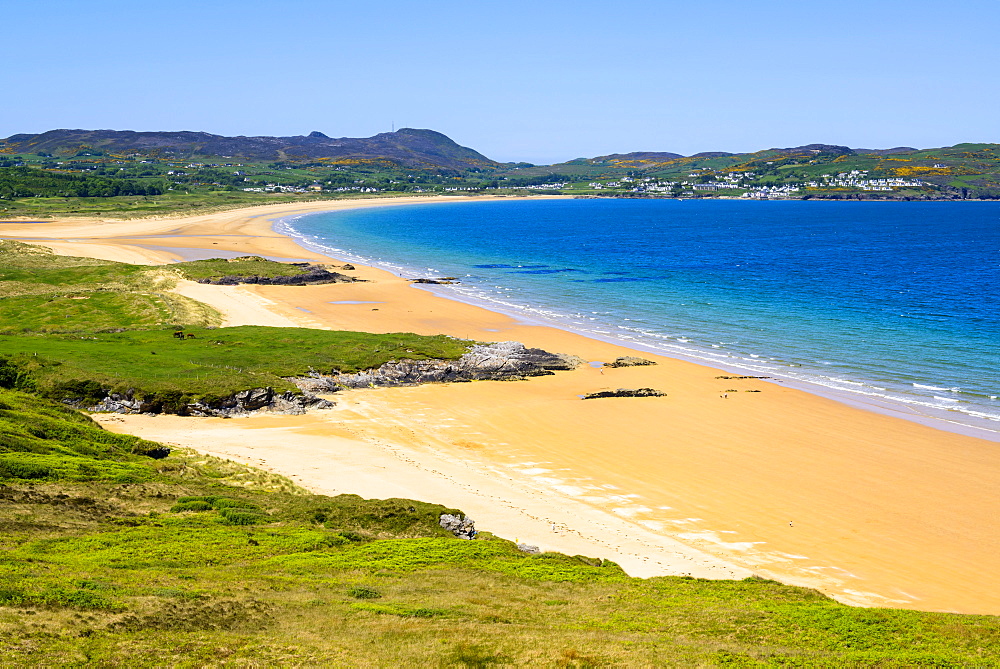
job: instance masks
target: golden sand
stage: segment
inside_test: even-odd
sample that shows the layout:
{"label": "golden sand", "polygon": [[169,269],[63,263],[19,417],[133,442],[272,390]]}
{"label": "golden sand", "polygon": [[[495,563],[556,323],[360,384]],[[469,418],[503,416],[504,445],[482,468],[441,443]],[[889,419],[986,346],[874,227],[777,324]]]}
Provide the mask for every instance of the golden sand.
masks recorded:
{"label": "golden sand", "polygon": [[[681,573],[710,577],[740,577],[753,573],[816,588],[847,603],[1000,615],[999,445],[853,407],[766,381],[718,379],[724,372],[678,360],[641,354],[658,362],[657,366],[604,370],[591,366],[521,382],[488,382],[352,391],[336,395],[337,408],[304,416],[257,416],[231,420],[133,416],[102,417],[110,428],[239,459],[282,472],[315,491],[418,498],[464,508],[483,529],[549,549],[615,559],[634,575]],[[256,286],[220,287],[186,283],[179,291],[220,308],[230,324],[291,325],[384,332],[442,333],[480,340],[511,340],[599,362],[636,352],[554,328],[522,324],[504,315],[437,296],[385,271],[359,267],[357,274],[371,282],[303,287]],[[404,198],[262,207],[183,219],[116,222],[84,221],[0,225],[0,236],[39,240],[61,253],[154,264],[179,258],[176,248],[205,248],[291,258],[327,260],[270,229],[272,218],[313,210],[455,200]],[[652,387],[668,392],[668,397],[580,400],[583,393],[619,387]]]}

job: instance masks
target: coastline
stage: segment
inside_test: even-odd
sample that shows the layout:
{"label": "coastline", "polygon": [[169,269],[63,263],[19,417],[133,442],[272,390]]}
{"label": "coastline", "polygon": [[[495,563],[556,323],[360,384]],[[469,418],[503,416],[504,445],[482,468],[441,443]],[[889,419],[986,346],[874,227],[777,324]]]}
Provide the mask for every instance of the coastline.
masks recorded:
{"label": "coastline", "polygon": [[434,257],[423,256],[420,260],[402,263],[392,254],[369,244],[363,254],[351,246],[352,237],[336,241],[308,232],[307,214],[276,218],[274,228],[293,237],[300,244],[317,253],[384,270],[401,277],[440,276],[451,275],[464,277],[459,285],[436,285],[422,284],[417,287],[441,296],[504,314],[524,324],[548,326],[651,354],[683,360],[738,375],[766,376],[773,382],[865,409],[969,436],[1000,442],[1000,415],[994,410],[995,402],[976,404],[963,393],[961,402],[951,404],[952,396],[944,403],[935,393],[959,390],[957,380],[920,379],[898,383],[856,370],[839,369],[835,374],[817,364],[784,364],[769,356],[780,355],[780,349],[756,346],[738,351],[714,345],[710,349],[686,339],[677,339],[660,331],[622,326],[621,316],[611,321],[589,317],[588,310],[608,308],[578,295],[573,307],[554,305],[551,295],[533,295],[530,301],[502,291],[494,284],[507,281],[499,276],[473,278],[471,283],[466,280],[470,267],[452,260],[440,266]]}
{"label": "coastline", "polygon": [[[762,392],[721,398],[717,368],[659,356],[657,366],[606,371],[591,367],[518,383],[487,382],[360,391],[338,396],[338,410],[306,417],[257,417],[229,420],[130,416],[101,418],[107,427],[181,445],[222,444],[227,457],[251,458],[320,491],[359,492],[349,486],[427,499],[464,508],[484,529],[558,551],[588,553],[619,560],[632,574],[689,573],[714,577],[754,573],[817,588],[848,603],[999,614],[997,539],[990,530],[998,508],[992,489],[1000,471],[993,443],[936,430],[765,381],[725,381]],[[372,283],[305,287],[243,286],[232,292],[246,303],[218,305],[232,315],[301,325],[382,332],[404,330],[479,339],[509,339],[602,362],[633,352],[630,348],[514,318],[418,289],[382,269],[359,267],[357,274]],[[46,238],[57,252],[152,264],[174,260],[193,249],[322,261],[327,259],[272,229],[274,217],[344,208],[474,200],[403,198],[396,200],[317,202],[295,208],[279,205],[188,218],[107,222],[4,223],[2,236],[34,241]],[[668,398],[602,400],[599,408],[577,400],[580,393],[621,386],[662,388]],[[289,450],[290,433],[309,449]],[[335,474],[354,457],[353,475]],[[520,509],[506,521],[496,507]]]}

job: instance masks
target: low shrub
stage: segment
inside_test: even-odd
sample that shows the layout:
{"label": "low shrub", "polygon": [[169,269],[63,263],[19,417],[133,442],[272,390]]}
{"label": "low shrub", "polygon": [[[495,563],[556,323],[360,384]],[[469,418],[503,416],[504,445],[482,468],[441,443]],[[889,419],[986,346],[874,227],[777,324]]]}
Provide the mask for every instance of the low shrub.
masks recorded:
{"label": "low shrub", "polygon": [[15,453],[0,453],[0,479],[43,480],[98,481],[118,483],[136,483],[148,481],[154,478],[154,472],[146,465],[78,457],[33,453],[13,452]]}
{"label": "low shrub", "polygon": [[374,599],[381,598],[382,594],[378,591],[372,588],[364,586],[356,586],[348,589],[348,595],[357,599]]}
{"label": "low shrub", "polygon": [[264,512],[250,509],[232,508],[222,508],[219,513],[226,523],[232,525],[252,525],[267,521],[267,517]]}
{"label": "low shrub", "polygon": [[11,588],[0,588],[0,605],[20,607],[36,607],[69,608],[87,610],[114,610],[122,608],[120,604],[89,589],[73,589],[57,586],[51,586],[39,592],[29,592],[21,589]]}
{"label": "low shrub", "polygon": [[436,609],[425,607],[417,607],[398,604],[386,604],[364,603],[359,602],[351,605],[352,609],[366,611],[379,614],[384,614],[412,618],[430,618],[447,616],[452,613],[443,609]]}
{"label": "low shrub", "polygon": [[193,501],[180,502],[171,507],[170,512],[175,513],[190,511],[209,511],[213,509],[213,505],[205,501],[197,500],[191,500]]}
{"label": "low shrub", "polygon": [[187,496],[179,498],[177,502],[169,511],[176,513],[190,511],[200,512],[205,511],[218,510],[220,516],[227,525],[252,525],[264,522],[267,518],[267,513],[254,504],[246,501],[220,496]]}

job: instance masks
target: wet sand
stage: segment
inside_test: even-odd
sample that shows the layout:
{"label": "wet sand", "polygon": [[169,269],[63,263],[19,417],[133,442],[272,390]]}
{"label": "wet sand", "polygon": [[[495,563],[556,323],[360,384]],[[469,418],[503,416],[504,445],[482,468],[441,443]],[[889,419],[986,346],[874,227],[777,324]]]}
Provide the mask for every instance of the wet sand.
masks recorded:
{"label": "wet sand", "polygon": [[[132,416],[101,419],[111,428],[264,465],[318,491],[413,497],[464,508],[485,530],[551,549],[615,559],[633,574],[691,573],[698,576],[739,577],[752,573],[818,589],[847,603],[1000,615],[1000,534],[997,530],[1000,445],[865,410],[766,381],[720,379],[725,371],[642,353],[657,366],[607,370],[591,366],[521,382],[484,382],[354,391],[337,395],[337,408],[304,416],[259,416],[230,420]],[[440,297],[380,269],[357,267],[357,275],[371,282],[308,287],[183,285],[179,291],[220,308],[230,324],[250,323],[387,332],[443,333],[481,340],[512,340],[601,362],[636,352],[558,329],[521,323],[505,315]],[[270,229],[270,218],[362,204],[326,202],[297,207],[272,206],[184,219],[116,222],[68,221],[28,225],[0,224],[0,236],[43,239],[57,252],[150,263],[182,259],[190,248],[326,261]],[[653,387],[668,393],[667,397],[580,400],[583,393],[620,387]]]}

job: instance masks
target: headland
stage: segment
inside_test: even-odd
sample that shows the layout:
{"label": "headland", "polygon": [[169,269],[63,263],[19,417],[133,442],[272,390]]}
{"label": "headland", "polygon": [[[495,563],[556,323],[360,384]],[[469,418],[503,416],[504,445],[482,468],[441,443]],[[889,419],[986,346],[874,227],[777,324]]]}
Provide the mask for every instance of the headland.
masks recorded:
{"label": "headland", "polygon": [[[617,369],[593,366],[521,382],[482,382],[340,392],[335,409],[301,416],[261,416],[233,419],[107,415],[101,422],[112,429],[244,461],[285,474],[316,492],[352,492],[368,497],[403,496],[462,507],[485,529],[547,549],[590,554],[618,561],[632,575],[679,574],[727,578],[755,574],[818,589],[846,603],[972,613],[1000,613],[1000,540],[993,528],[999,507],[994,491],[1000,468],[996,444],[887,416],[758,379],[722,379],[727,373],[688,362],[642,353],[658,365]],[[404,278],[373,268],[358,267],[356,274],[367,282],[318,286],[208,286],[186,282],[179,290],[224,312],[228,324],[297,325],[301,327],[449,335],[482,341],[511,340],[601,363],[635,351],[558,329],[521,323],[511,317],[420,290]],[[185,218],[118,222],[93,219],[4,225],[3,236],[43,244],[59,253],[146,264],[217,254],[258,255],[279,259],[330,261],[272,229],[274,218],[351,207],[462,201],[451,198],[401,198],[270,206]],[[668,396],[581,401],[580,395],[620,387],[652,387]]]}

